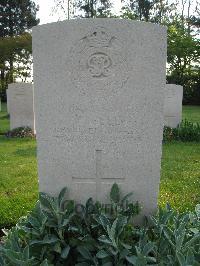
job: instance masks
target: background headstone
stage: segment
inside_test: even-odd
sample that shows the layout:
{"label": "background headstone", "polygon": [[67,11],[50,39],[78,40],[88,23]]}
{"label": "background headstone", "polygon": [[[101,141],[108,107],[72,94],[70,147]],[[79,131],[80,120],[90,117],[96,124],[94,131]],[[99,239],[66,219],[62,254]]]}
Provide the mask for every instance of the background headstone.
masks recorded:
{"label": "background headstone", "polygon": [[166,28],[148,23],[114,19],[86,19],[60,22],[36,27],[33,30],[34,82],[36,126],[38,147],[39,183],[40,191],[55,195],[66,185],[69,189],[71,198],[83,202],[89,197],[106,202],[108,194],[113,183],[118,183],[123,193],[134,192],[134,199],[140,201],[143,207],[143,213],[147,215],[155,211],[157,204],[157,197],[159,188],[161,151],[163,120],[163,102],[165,83],[166,49]]}
{"label": "background headstone", "polygon": [[179,85],[171,84],[166,84],[165,94],[164,101],[164,125],[172,128],[176,128],[181,122],[182,118],[182,107],[183,91],[183,87]]}
{"label": "background headstone", "polygon": [[33,84],[29,83],[13,83],[8,85],[7,94],[7,100],[9,108],[10,120],[10,128],[11,130],[18,127],[29,127],[33,129],[33,131],[35,131],[34,122],[34,116],[33,95]]}
{"label": "background headstone", "polygon": [[[7,113],[9,114],[10,113],[9,108],[9,100],[10,98],[9,93],[9,89],[7,89],[6,92],[7,106]],[[8,87],[9,87],[9,86],[8,85]]]}

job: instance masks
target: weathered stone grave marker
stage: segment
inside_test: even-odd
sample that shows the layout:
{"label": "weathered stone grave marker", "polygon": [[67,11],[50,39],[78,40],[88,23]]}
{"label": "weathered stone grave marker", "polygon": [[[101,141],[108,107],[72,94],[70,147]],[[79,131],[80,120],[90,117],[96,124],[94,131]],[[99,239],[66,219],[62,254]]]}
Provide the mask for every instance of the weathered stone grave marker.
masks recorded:
{"label": "weathered stone grave marker", "polygon": [[10,100],[9,92],[9,90],[10,92],[9,87],[6,91],[7,105],[7,113],[9,114],[10,113],[9,108],[9,98]]}
{"label": "weathered stone grave marker", "polygon": [[143,207],[143,214],[147,215],[156,210],[160,176],[160,166],[163,120],[163,102],[165,83],[166,45],[166,29],[157,25],[145,23],[114,19],[85,19],[81,20],[66,21],[35,27],[33,33],[34,77],[36,124],[38,148],[38,163],[40,191],[56,195],[65,186],[69,187],[70,197],[80,202],[84,202],[90,197],[105,202],[113,183],[118,183],[123,193],[134,192],[134,199],[140,201]]}
{"label": "weathered stone grave marker", "polygon": [[181,123],[182,117],[182,107],[183,91],[183,87],[179,85],[171,84],[166,84],[164,106],[164,125],[170,127],[175,128]]}
{"label": "weathered stone grave marker", "polygon": [[35,131],[34,122],[34,115],[33,94],[33,84],[29,83],[13,83],[8,85],[7,93],[7,97],[8,109],[10,116],[10,128],[11,130],[15,128],[22,127],[29,127],[33,129],[33,131]]}

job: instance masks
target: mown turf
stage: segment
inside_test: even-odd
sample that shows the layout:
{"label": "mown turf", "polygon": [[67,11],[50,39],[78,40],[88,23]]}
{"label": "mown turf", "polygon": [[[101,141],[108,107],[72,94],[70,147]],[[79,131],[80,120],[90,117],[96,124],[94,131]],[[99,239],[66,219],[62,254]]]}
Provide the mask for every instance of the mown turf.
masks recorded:
{"label": "mown turf", "polygon": [[[32,139],[8,139],[3,136],[0,136],[0,228],[4,226],[8,226],[16,223],[18,219],[32,209],[38,197],[38,182],[36,160],[36,142]],[[164,206],[168,202],[175,208],[181,211],[192,210],[197,203],[200,203],[200,143],[194,143],[190,142],[186,143],[176,142],[163,144],[163,153],[161,179],[159,202],[160,206]],[[183,108],[184,115],[189,121],[198,122],[200,107],[189,108],[188,106]],[[9,120],[6,118],[5,105],[3,105],[4,110],[0,114],[0,133],[8,130]]]}
{"label": "mown turf", "polygon": [[182,119],[185,120],[185,119],[191,122],[196,123],[196,122],[200,123],[200,106],[183,106]]}
{"label": "mown turf", "polygon": [[160,206],[165,206],[166,202],[169,202],[171,206],[180,211],[192,210],[197,203],[200,203],[200,143],[186,142],[175,142],[169,143],[163,145],[162,167],[161,170],[161,180],[159,202]]}
{"label": "mown turf", "polygon": [[6,108],[6,104],[4,103],[2,103],[2,111],[0,113],[0,134],[3,134],[9,130],[9,121],[7,112]]}
{"label": "mown turf", "polygon": [[0,138],[0,203],[0,225],[8,225],[16,223],[18,218],[26,214],[34,205],[38,196],[38,184],[37,180],[36,157],[36,145],[35,140],[27,139],[7,139],[1,135]]}

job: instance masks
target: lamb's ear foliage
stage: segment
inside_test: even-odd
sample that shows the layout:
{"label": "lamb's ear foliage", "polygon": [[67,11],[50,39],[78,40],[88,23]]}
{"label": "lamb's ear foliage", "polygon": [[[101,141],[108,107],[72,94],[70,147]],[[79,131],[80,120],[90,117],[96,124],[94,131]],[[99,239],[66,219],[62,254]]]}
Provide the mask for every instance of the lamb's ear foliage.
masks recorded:
{"label": "lamb's ear foliage", "polygon": [[139,204],[129,201],[133,194],[130,193],[121,198],[120,190],[117,184],[113,184],[110,193],[110,204],[107,205],[95,202],[90,197],[86,203],[77,206],[73,200],[67,199],[68,192],[67,188],[62,189],[58,197],[52,197],[44,193],[40,193],[39,200],[32,212],[26,218],[22,218],[16,226],[9,231],[5,230],[6,234],[3,238],[0,245],[0,265],[17,266],[31,266],[38,265],[42,266],[65,265],[93,266],[102,265],[106,266],[119,265],[128,265],[142,266],[140,265],[184,266],[189,265],[200,266],[200,204],[197,205],[194,213],[179,214],[168,205],[164,209],[160,209],[156,217],[151,217],[151,222],[149,226],[141,227],[133,227],[134,216],[138,214],[140,210]]}
{"label": "lamb's ear foliage", "polygon": [[113,202],[117,204],[118,202],[119,204],[120,198],[120,191],[119,186],[115,183],[114,183],[111,189],[110,194],[110,198],[111,202]]}

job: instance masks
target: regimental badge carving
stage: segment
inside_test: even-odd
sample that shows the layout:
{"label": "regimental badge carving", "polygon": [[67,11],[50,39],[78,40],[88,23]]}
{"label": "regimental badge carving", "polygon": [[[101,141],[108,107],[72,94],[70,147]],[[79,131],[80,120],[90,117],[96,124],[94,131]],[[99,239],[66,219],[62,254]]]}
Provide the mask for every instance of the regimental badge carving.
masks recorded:
{"label": "regimental badge carving", "polygon": [[70,63],[71,67],[69,67],[72,81],[76,87],[79,87],[82,91],[95,86],[96,89],[101,89],[118,88],[122,87],[127,80],[128,74],[126,57],[124,51],[125,50],[122,43],[118,40],[117,36],[112,35],[108,30],[102,27],[97,27],[92,30],[85,36],[75,43],[70,52],[71,58]]}
{"label": "regimental badge carving", "polygon": [[92,77],[107,77],[111,72],[111,70],[112,62],[110,57],[104,53],[93,53],[88,59],[88,70]]}

